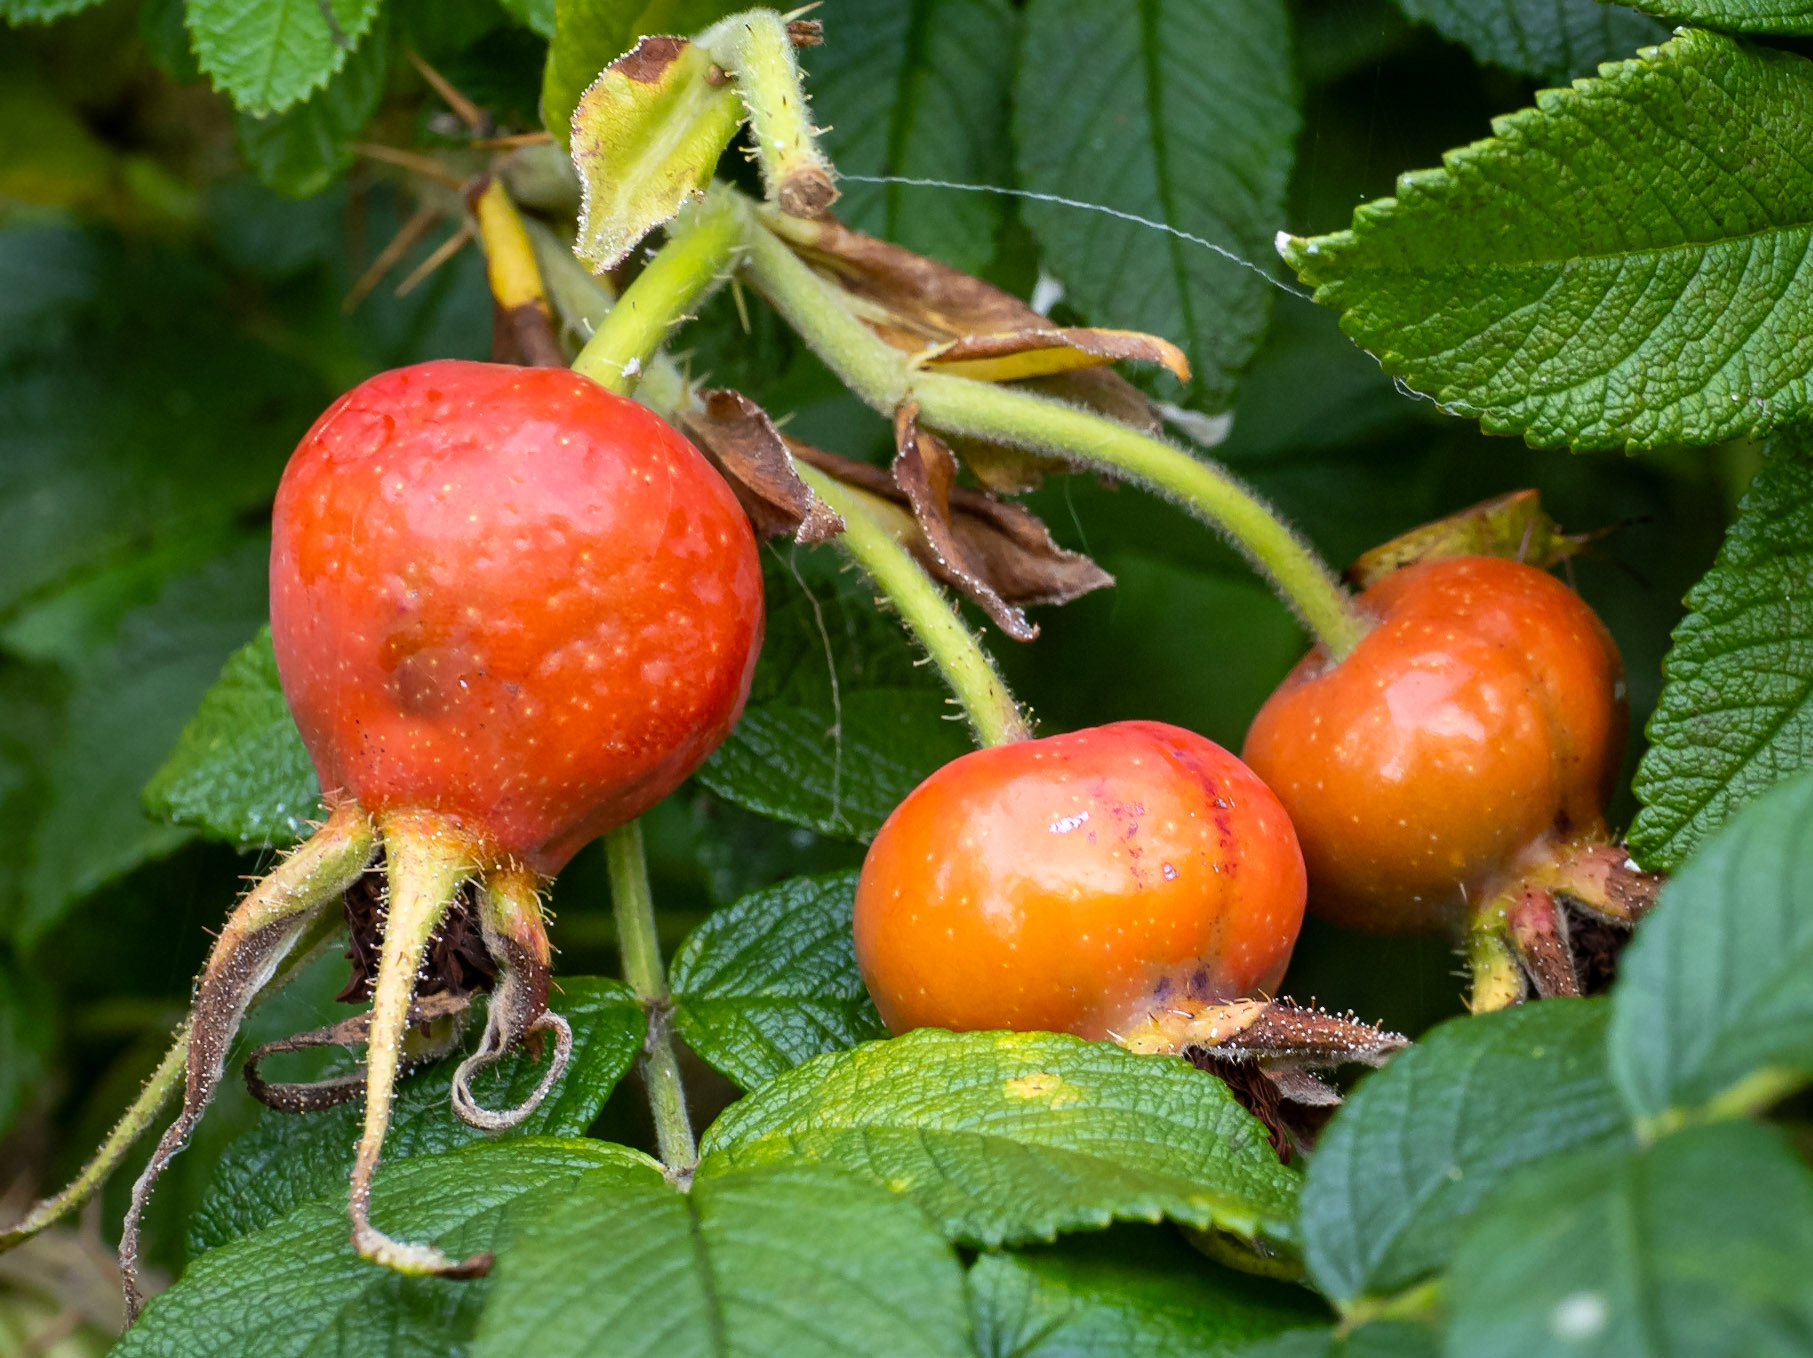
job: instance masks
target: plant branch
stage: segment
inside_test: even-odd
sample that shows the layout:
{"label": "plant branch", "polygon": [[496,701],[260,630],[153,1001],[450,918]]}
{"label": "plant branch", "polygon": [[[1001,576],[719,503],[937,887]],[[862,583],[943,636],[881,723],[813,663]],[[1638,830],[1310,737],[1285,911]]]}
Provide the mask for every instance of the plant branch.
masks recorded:
{"label": "plant branch", "polygon": [[715,62],[734,77],[748,114],[750,133],[762,170],[767,198],[790,216],[813,217],[826,210],[837,197],[831,163],[818,147],[786,19],[772,9],[755,9],[727,17],[700,34],[696,41]]}
{"label": "plant branch", "polygon": [[1370,623],[1328,567],[1265,503],[1221,468],[1106,417],[1022,390],[914,369],[908,356],[891,349],[848,310],[839,291],[793,254],[791,248],[758,220],[749,232],[747,271],[752,282],[850,389],[875,409],[889,415],[909,395],[918,402],[921,421],[939,430],[1048,454],[1131,478],[1171,498],[1226,535],[1272,585],[1335,659],[1348,654]]}
{"label": "plant branch", "polygon": [[634,390],[641,375],[670,330],[719,283],[727,278],[747,232],[743,213],[733,191],[714,185],[703,201],[689,208],[673,223],[666,243],[602,318],[590,339],[573,362],[573,368],[611,391],[627,395]]}
{"label": "plant branch", "polygon": [[653,1114],[660,1157],[672,1177],[683,1186],[689,1179],[698,1159],[676,1053],[667,1022],[671,1001],[662,964],[640,825],[633,821],[610,832],[605,839],[607,865],[624,976],[648,1016],[648,1033],[642,1067]]}
{"label": "plant branch", "polygon": [[835,542],[869,576],[898,612],[954,693],[975,735],[985,745],[998,745],[1031,738],[1030,726],[989,656],[943,592],[901,542],[893,527],[909,527],[911,519],[901,511],[802,462],[796,468],[812,490],[843,518],[846,528]]}

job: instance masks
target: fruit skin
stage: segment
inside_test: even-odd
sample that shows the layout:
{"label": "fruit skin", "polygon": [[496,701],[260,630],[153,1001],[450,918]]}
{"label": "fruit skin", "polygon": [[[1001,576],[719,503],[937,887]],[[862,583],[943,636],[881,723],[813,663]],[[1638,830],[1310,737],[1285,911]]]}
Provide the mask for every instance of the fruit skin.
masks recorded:
{"label": "fruit skin", "polygon": [[1434,931],[1459,924],[1471,896],[1560,838],[1603,832],[1603,813],[1619,770],[1626,724],[1623,671],[1616,645],[1592,609],[1559,579],[1508,559],[1474,556],[1430,562],[1396,571],[1360,597],[1379,622],[1340,664],[1332,668],[1320,647],[1304,658],[1265,704],[1249,729],[1242,756],[1274,788],[1293,818],[1309,868],[1312,912],[1343,925],[1378,932]]}
{"label": "fruit skin", "polygon": [[854,927],[858,963],[883,1020],[896,1033],[917,1027],[1066,1031],[1097,1040],[1124,1032],[1170,987],[1216,1002],[1270,990],[1280,982],[1303,917],[1306,886],[1303,861],[1285,811],[1270,790],[1229,752],[1193,732],[1156,722],[1133,721],[975,751],[935,771],[894,810],[870,846],[857,888]]}
{"label": "fruit skin", "polygon": [[351,796],[374,816],[392,808],[426,808],[452,817],[489,852],[552,876],[581,845],[660,801],[723,741],[745,702],[762,631],[761,571],[752,532],[731,491],[693,446],[652,412],[568,370],[440,360],[382,373],[345,394],[322,415],[293,454],[275,500],[271,570],[272,637],[284,692],[330,799]]}

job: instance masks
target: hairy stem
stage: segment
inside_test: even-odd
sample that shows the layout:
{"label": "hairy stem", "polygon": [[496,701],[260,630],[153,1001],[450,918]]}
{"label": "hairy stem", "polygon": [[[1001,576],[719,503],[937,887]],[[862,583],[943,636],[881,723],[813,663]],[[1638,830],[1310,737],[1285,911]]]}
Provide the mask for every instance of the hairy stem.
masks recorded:
{"label": "hairy stem", "polygon": [[631,821],[606,835],[605,850],[624,976],[648,1015],[648,1034],[643,1061],[644,1080],[648,1090],[660,1157],[673,1179],[684,1186],[697,1163],[697,1151],[668,1020],[671,999],[662,965],[640,823]]}
{"label": "hairy stem", "polygon": [[837,198],[831,162],[819,148],[786,21],[772,9],[756,9],[727,17],[700,34],[696,41],[716,63],[734,77],[748,113],[750,132],[762,171],[767,199],[789,215],[808,217],[824,212]]}
{"label": "hairy stem", "polygon": [[602,318],[592,336],[571,366],[610,391],[626,395],[634,390],[647,365],[671,329],[719,283],[727,279],[745,236],[745,216],[732,191],[714,185],[703,201],[686,209],[670,228],[667,242]]}
{"label": "hairy stem", "polygon": [[796,469],[813,491],[844,519],[846,530],[835,542],[868,575],[897,611],[951,688],[979,742],[992,747],[1031,737],[1029,724],[986,651],[936,583],[917,562],[889,526],[889,519],[898,519],[903,527],[912,521],[901,511],[802,462]]}
{"label": "hairy stem", "polygon": [[1334,658],[1345,657],[1371,624],[1329,568],[1266,504],[1223,469],[1111,419],[1027,391],[912,368],[908,357],[887,346],[847,309],[841,293],[797,257],[781,239],[757,220],[748,233],[747,273],[753,283],[856,395],[887,416],[908,396],[918,401],[921,421],[936,429],[1051,455],[1133,479],[1173,499],[1226,536],[1271,584]]}

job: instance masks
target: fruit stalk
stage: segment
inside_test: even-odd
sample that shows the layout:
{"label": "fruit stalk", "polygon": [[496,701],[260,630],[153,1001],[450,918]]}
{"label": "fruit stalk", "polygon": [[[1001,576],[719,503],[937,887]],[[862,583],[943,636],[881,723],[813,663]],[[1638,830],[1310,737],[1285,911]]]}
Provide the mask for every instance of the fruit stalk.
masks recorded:
{"label": "fruit stalk", "polygon": [[746,234],[744,216],[731,191],[715,184],[702,202],[685,211],[670,228],[669,239],[605,315],[572,365],[573,369],[617,394],[629,395],[670,330],[719,283],[727,279]]}
{"label": "fruit stalk", "polygon": [[837,197],[831,162],[818,147],[786,19],[771,9],[756,9],[727,17],[700,34],[696,41],[718,65],[733,76],[748,112],[750,133],[762,171],[767,198],[789,215],[813,217],[827,209]]}
{"label": "fruit stalk", "polygon": [[1030,739],[1031,728],[991,659],[938,586],[885,525],[877,511],[892,508],[802,462],[796,468],[811,489],[844,519],[845,531],[835,541],[873,581],[899,613],[955,695],[977,739],[986,747]]}
{"label": "fruit stalk", "polygon": [[689,1182],[698,1158],[676,1054],[669,1028],[671,998],[662,964],[640,823],[633,821],[610,832],[605,838],[606,859],[624,976],[647,1014],[648,1032],[643,1061],[643,1072],[655,1125],[659,1155],[671,1179],[683,1186]]}
{"label": "fruit stalk", "polygon": [[1259,498],[1223,470],[1114,420],[1018,389],[913,369],[910,358],[888,347],[845,307],[838,292],[757,219],[748,231],[747,275],[793,328],[855,394],[886,416],[911,395],[925,424],[945,432],[976,437],[1094,467],[1136,480],[1172,499],[1228,537],[1335,658],[1344,657],[1368,630],[1369,622],[1331,570]]}

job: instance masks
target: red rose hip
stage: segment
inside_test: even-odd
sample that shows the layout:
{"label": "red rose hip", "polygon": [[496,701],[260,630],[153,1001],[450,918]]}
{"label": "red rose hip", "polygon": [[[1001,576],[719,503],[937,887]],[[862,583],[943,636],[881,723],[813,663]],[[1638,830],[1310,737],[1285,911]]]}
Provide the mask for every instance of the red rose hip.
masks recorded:
{"label": "red rose hip", "polygon": [[373,815],[395,807],[425,808],[455,819],[489,850],[551,875],[584,843],[660,801],[724,739],[746,696],[761,631],[761,576],[751,530],[730,489],[683,437],[650,411],[568,370],[443,361],[383,373],[342,396],[315,424],[292,457],[276,499],[272,560],[272,638],[286,696],[328,793],[350,795]]}
{"label": "red rose hip", "polygon": [[916,1028],[1052,1030],[1098,1039],[1125,1033],[1169,993],[1212,1004],[1271,990],[1281,981],[1304,911],[1305,870],[1288,817],[1272,792],[1232,754],[1195,733],[1156,722],[1123,722],[1069,734],[981,749],[931,774],[888,818],[867,854],[857,890],[854,927],[858,962],[878,1009],[893,1032]]}

